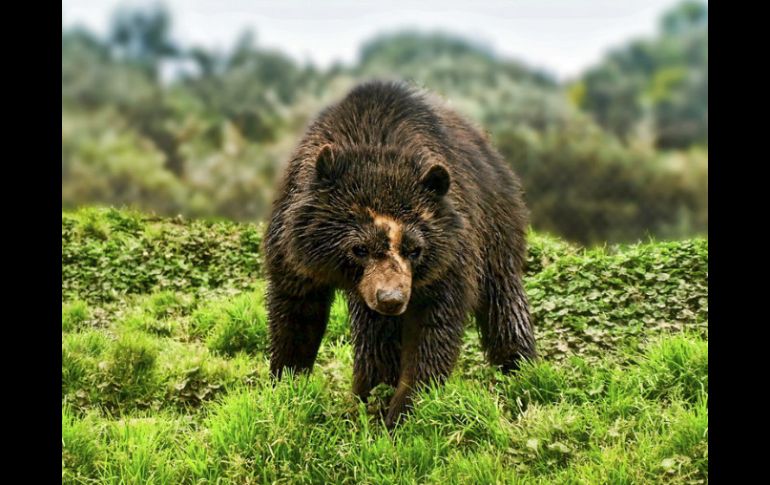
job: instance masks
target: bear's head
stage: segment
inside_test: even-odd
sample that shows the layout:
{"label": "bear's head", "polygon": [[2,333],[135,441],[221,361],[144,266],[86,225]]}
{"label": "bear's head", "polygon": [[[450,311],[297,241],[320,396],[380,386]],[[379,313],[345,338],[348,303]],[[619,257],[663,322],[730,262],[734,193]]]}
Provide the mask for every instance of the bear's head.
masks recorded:
{"label": "bear's head", "polygon": [[450,191],[452,179],[445,163],[437,156],[423,152],[409,153],[399,148],[387,147],[344,147],[324,145],[318,151],[308,177],[308,190],[302,197],[303,202],[297,213],[291,239],[295,252],[309,271],[343,288],[356,291],[370,309],[385,315],[402,315],[422,288],[439,279],[456,258],[462,221],[453,204]]}

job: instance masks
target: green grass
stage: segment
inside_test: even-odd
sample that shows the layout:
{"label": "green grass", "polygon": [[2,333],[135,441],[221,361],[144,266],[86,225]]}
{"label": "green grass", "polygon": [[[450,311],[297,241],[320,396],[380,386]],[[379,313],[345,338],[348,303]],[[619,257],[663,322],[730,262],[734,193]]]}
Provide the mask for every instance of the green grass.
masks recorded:
{"label": "green grass", "polygon": [[[657,243],[585,251],[550,237],[532,234],[526,284],[536,322],[541,360],[524,365],[515,376],[504,376],[485,365],[475,330],[469,322],[462,358],[446,386],[427,388],[417,396],[414,413],[391,434],[382,427],[381,412],[393,390],[384,385],[375,389],[369,403],[358,403],[351,394],[352,359],[345,301],[337,295],[314,373],[271,384],[268,377],[266,312],[254,226],[194,221],[160,220],[129,212],[91,209],[63,215],[63,253],[62,358],[62,483],[442,483],[706,483],[708,462],[708,246],[705,240]],[[120,253],[149,254],[131,266]],[[187,237],[199,237],[199,243],[180,245]],[[103,261],[96,272],[86,261]]]}

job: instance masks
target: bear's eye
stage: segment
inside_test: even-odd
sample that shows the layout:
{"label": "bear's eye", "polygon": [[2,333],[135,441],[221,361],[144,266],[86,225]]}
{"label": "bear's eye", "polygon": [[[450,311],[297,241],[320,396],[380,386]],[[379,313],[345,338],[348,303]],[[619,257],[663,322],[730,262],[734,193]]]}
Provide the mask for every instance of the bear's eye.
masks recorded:
{"label": "bear's eye", "polygon": [[413,260],[417,259],[420,255],[422,250],[422,248],[418,247],[416,247],[412,249],[407,251],[406,256],[408,259]]}
{"label": "bear's eye", "polygon": [[356,257],[361,258],[365,257],[368,255],[368,251],[366,247],[361,245],[357,245],[352,248],[352,252]]}

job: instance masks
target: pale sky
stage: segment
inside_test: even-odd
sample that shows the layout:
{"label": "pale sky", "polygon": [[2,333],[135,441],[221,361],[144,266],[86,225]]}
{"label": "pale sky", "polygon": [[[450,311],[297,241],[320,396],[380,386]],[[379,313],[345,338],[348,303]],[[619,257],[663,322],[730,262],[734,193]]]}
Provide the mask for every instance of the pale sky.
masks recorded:
{"label": "pale sky", "polygon": [[[488,46],[501,57],[515,59],[550,72],[562,80],[577,76],[586,68],[600,61],[607,49],[619,46],[631,39],[655,35],[661,13],[678,4],[679,0],[540,0],[424,1],[382,0],[378,2],[343,0],[312,1],[208,0],[166,0],[165,4],[173,15],[172,37],[186,46],[195,45],[224,50],[231,48],[239,34],[251,27],[258,46],[279,49],[300,62],[309,62],[325,68],[337,60],[347,64],[355,62],[361,43],[380,33],[412,28],[428,31],[439,30],[458,34]],[[120,5],[143,6],[152,3],[146,1],[85,0],[62,0],[63,26],[80,24],[99,34],[107,32],[112,12]]]}

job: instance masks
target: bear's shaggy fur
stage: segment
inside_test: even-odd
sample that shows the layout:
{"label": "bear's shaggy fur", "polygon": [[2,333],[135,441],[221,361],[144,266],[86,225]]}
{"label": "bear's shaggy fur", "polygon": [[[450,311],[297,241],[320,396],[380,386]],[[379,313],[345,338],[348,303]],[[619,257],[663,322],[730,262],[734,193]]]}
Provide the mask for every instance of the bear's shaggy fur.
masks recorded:
{"label": "bear's shaggy fur", "polygon": [[427,95],[399,83],[369,82],[354,88],[341,102],[324,110],[310,126],[293,155],[275,201],[265,241],[266,266],[269,280],[268,301],[272,374],[279,378],[286,367],[296,372],[311,370],[325,330],[334,289],[342,289],[347,294],[354,352],[354,392],[365,400],[373,387],[382,382],[396,387],[385,421],[391,427],[410,404],[414,387],[430,380],[444,382],[457,360],[467,314],[474,313],[488,362],[510,372],[522,358],[535,357],[535,341],[526,297],[521,281],[528,214],[517,177],[488,141],[465,120]]}

